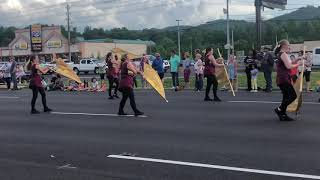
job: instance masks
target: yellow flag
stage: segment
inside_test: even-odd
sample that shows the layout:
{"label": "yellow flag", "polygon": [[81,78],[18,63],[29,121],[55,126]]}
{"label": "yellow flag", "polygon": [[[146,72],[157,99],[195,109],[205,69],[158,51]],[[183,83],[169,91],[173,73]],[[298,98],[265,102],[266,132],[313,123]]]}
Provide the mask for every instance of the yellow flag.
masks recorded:
{"label": "yellow flag", "polygon": [[300,92],[300,86],[303,82],[303,71],[302,71],[294,85],[293,84],[297,97],[294,102],[290,104],[287,108],[287,112],[299,112],[300,109],[302,104],[302,89]]}
{"label": "yellow flag", "polygon": [[[229,86],[232,92],[233,96],[235,96],[235,91],[234,93],[233,87],[230,81],[229,76],[226,69],[225,65],[224,64],[223,68],[217,68],[215,69],[216,73],[216,77],[219,84],[219,85],[224,86]],[[218,55],[219,53],[220,58],[222,58],[222,56],[219,49],[217,49],[218,51]]]}
{"label": "yellow flag", "polygon": [[57,65],[55,69],[53,70],[57,73],[66,77],[79,83],[82,83],[80,79],[72,69],[61,59],[56,59],[58,60],[54,60],[56,61],[56,65]]}
{"label": "yellow flag", "polygon": [[[296,113],[300,111],[302,104],[302,95],[303,85],[304,67],[304,60],[302,60],[302,69],[300,74],[297,80],[293,86],[295,90],[297,97],[294,102],[290,104],[287,108],[287,112],[294,112]],[[306,47],[304,46],[303,58],[304,56],[305,58],[305,51]]]}
{"label": "yellow flag", "polygon": [[145,63],[144,66],[144,76],[146,80],[160,95],[161,96],[168,102],[165,95],[165,91],[161,80],[158,74],[151,66],[151,65]]}

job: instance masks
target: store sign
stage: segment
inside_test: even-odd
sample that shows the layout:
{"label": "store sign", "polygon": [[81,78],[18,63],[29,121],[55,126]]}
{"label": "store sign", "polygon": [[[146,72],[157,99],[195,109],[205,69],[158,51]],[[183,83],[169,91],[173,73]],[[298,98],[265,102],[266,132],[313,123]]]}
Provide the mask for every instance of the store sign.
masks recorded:
{"label": "store sign", "polygon": [[31,47],[31,51],[42,51],[42,29],[41,25],[33,25],[30,27],[30,31]]}
{"label": "store sign", "polygon": [[47,43],[47,47],[50,48],[60,48],[62,45],[62,41],[61,40],[57,40],[55,41],[48,41]]}
{"label": "store sign", "polygon": [[284,10],[286,5],[287,5],[287,0],[262,0],[262,5],[265,7],[272,9],[280,9]]}
{"label": "store sign", "polygon": [[15,45],[15,49],[26,50],[28,49],[28,44],[26,43],[20,43],[22,44],[17,44]]}

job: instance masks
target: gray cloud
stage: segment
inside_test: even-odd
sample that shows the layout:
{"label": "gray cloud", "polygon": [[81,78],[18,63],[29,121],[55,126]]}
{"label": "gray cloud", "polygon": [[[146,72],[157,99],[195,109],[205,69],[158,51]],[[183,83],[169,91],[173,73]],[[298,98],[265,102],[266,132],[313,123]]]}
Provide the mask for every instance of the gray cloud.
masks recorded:
{"label": "gray cloud", "polygon": [[[175,19],[183,19],[182,25],[196,25],[204,22],[221,18],[225,18],[222,9],[225,8],[225,0],[71,0],[71,9],[72,25],[75,27],[84,27],[88,25],[95,27],[111,28],[124,26],[130,29],[159,28],[175,25]],[[54,1],[44,0],[0,0],[0,25],[8,26],[11,25],[19,27],[24,27],[33,23],[56,24],[66,25],[66,7],[65,0],[58,0]],[[253,0],[231,0],[230,13],[232,19],[239,19],[254,20],[254,13]],[[298,0],[290,0],[288,8],[297,8],[308,4],[315,5],[320,5],[319,2],[312,0],[305,0],[303,4]],[[262,13],[266,18],[285,13],[290,11],[273,11],[267,10]]]}

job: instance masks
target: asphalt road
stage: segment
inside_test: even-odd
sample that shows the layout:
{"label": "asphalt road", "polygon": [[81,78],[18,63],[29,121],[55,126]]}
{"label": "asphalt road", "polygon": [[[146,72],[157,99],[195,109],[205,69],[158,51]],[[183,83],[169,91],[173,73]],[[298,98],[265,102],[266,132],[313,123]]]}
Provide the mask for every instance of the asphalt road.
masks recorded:
{"label": "asphalt road", "polygon": [[[0,90],[0,180],[138,180],[248,180],[297,179],[320,178],[320,128],[318,94],[310,94],[305,97],[305,103],[298,121],[292,122],[279,122],[272,110],[276,107],[281,95],[277,93],[267,94],[260,93],[256,94],[239,93],[237,97],[232,97],[227,93],[220,93],[223,103],[203,102],[203,94],[190,91],[180,92],[167,92],[169,103],[165,103],[154,91],[136,91],[137,106],[146,113],[147,117],[117,117],[112,115],[117,112],[119,100],[107,100],[106,94],[100,93],[79,93],[51,92],[47,93],[49,106],[58,114],[29,115],[30,94],[29,90],[11,92]],[[133,113],[128,106],[126,112]],[[38,107],[39,111],[41,107],[39,98]],[[130,155],[128,156],[109,156],[111,155]],[[134,159],[117,159],[129,157]]]}

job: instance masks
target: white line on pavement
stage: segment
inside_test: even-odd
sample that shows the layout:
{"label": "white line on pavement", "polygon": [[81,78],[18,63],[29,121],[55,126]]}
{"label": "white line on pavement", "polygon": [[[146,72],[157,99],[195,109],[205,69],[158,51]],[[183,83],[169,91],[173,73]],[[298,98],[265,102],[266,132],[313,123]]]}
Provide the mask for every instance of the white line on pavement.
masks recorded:
{"label": "white line on pavement", "polygon": [[[88,113],[81,113],[65,112],[51,112],[51,114],[64,115],[77,115],[92,116],[104,116],[119,117],[135,117],[135,115],[126,115],[110,114],[104,114]],[[136,116],[138,117],[145,118],[148,116],[143,115],[141,116]]]}
{"label": "white line on pavement", "polygon": [[234,167],[217,165],[203,164],[199,163],[195,163],[178,161],[166,160],[149,158],[135,157],[128,156],[114,155],[109,155],[108,158],[112,158],[130,160],[142,161],[169,164],[198,167],[216,169],[226,170],[233,171],[244,172],[251,173],[268,175],[281,176],[298,178],[313,179],[320,179],[320,176],[315,175],[301,174],[284,172],[272,171],[265,170],[253,169]]}
{"label": "white line on pavement", "polygon": [[[268,104],[279,104],[282,102],[278,101],[280,102],[274,101],[227,101],[230,103],[253,103]],[[320,105],[320,103],[312,102],[303,102],[303,104],[318,105]]]}
{"label": "white line on pavement", "polygon": [[70,165],[72,164],[68,164],[64,165],[56,168],[59,169],[77,169],[77,167],[74,167]]}
{"label": "white line on pavement", "polygon": [[0,96],[0,99],[18,99],[20,97],[8,96]]}

